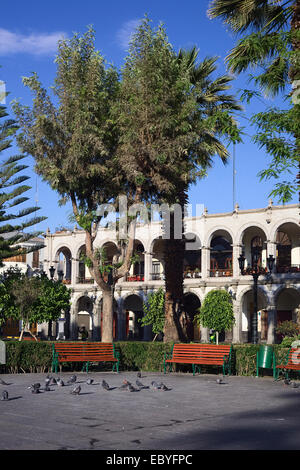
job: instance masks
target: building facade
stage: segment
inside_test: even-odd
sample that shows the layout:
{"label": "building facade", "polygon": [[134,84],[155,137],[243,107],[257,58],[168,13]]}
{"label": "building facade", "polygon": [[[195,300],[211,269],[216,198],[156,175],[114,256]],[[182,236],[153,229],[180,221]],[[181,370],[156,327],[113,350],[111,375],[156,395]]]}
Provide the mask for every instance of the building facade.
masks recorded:
{"label": "building facade", "polygon": [[[259,253],[258,264],[266,272],[258,277],[258,324],[259,338],[261,342],[274,343],[280,340],[275,331],[276,325],[285,320],[297,320],[300,313],[300,216],[299,205],[274,206],[271,200],[266,208],[239,211],[238,204],[231,213],[209,214],[206,209],[200,217],[193,217],[185,219],[186,236],[191,240],[186,246],[186,252],[184,264],[184,305],[188,318],[188,331],[189,339],[195,341],[208,341],[209,333],[206,328],[199,328],[193,324],[194,315],[209,291],[218,288],[224,288],[231,294],[236,322],[232,331],[226,333],[226,339],[236,343],[251,342],[251,318],[253,314],[253,278],[250,272],[254,250]],[[138,224],[135,239],[135,250],[139,258],[134,264],[126,277],[119,280],[115,288],[113,333],[116,340],[132,339],[143,340],[152,340],[151,328],[140,326],[139,320],[143,314],[143,303],[150,292],[164,286],[164,264],[162,242],[162,227],[160,221],[147,224]],[[72,290],[72,303],[70,312],[65,315],[64,337],[74,339],[78,338],[78,328],[84,325],[89,332],[89,338],[100,339],[101,335],[102,295],[81,258],[85,248],[85,232],[76,228],[46,234],[43,267],[48,275],[51,265],[55,268],[55,279],[59,271],[63,272],[63,280]],[[117,251],[114,233],[110,228],[101,228],[97,233],[95,244],[100,248],[105,248],[108,260],[112,260]],[[267,258],[270,254],[274,256],[275,262],[272,274],[267,274]],[[243,252],[245,259],[245,270],[241,274],[238,259]],[[40,329],[42,334],[45,326],[41,325]]]}

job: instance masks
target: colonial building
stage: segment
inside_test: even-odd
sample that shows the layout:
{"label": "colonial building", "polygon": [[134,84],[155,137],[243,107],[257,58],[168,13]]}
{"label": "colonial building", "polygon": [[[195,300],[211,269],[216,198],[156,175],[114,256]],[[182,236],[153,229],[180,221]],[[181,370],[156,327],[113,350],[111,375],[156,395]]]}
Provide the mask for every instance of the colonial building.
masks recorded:
{"label": "colonial building", "polygon": [[[209,290],[222,287],[231,293],[236,321],[232,332],[226,334],[226,339],[238,343],[251,341],[251,317],[253,313],[253,279],[249,268],[252,264],[254,251],[258,252],[258,262],[262,272],[258,279],[258,328],[260,341],[270,343],[278,341],[275,331],[276,324],[284,320],[297,319],[300,309],[300,216],[299,205],[274,206],[271,201],[268,206],[260,209],[240,210],[237,204],[234,211],[229,213],[209,214],[206,209],[200,217],[193,217],[185,219],[186,235],[192,240],[187,245],[184,267],[184,302],[189,321],[188,328],[190,340],[208,341],[208,329],[199,328],[193,324],[193,318]],[[67,283],[72,290],[72,307],[65,319],[65,337],[74,339],[78,337],[78,328],[84,325],[89,332],[90,337],[97,338],[101,333],[102,296],[81,257],[85,249],[85,232],[75,228],[51,234],[48,230],[45,239],[43,268],[48,273],[51,266],[55,268],[54,278],[63,271],[63,282]],[[138,320],[143,314],[143,304],[149,292],[164,286],[164,263],[162,245],[162,229],[160,221],[149,224],[139,224],[136,231],[135,249],[139,256],[128,276],[119,280],[115,290],[114,323],[114,338],[120,340],[129,338],[136,339],[151,340],[152,334],[150,327],[142,328]],[[114,235],[110,228],[101,228],[97,234],[95,243],[100,247],[105,247],[108,259],[112,259],[117,250]],[[267,258],[273,254],[275,262],[272,274],[267,273]],[[245,259],[245,269],[241,274],[238,259],[243,252]],[[39,328],[43,334],[43,325]]]}

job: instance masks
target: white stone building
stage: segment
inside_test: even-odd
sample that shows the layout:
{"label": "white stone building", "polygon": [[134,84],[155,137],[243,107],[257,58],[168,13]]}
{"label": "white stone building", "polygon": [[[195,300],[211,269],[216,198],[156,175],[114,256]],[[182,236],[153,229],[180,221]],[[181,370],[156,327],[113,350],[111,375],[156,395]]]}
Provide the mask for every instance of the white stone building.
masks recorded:
{"label": "white stone building", "polygon": [[[193,217],[185,219],[186,233],[197,238],[187,246],[185,263],[184,302],[190,320],[189,327],[189,336],[191,340],[207,341],[209,332],[203,328],[199,329],[192,324],[193,316],[210,290],[217,288],[226,288],[232,295],[236,322],[232,332],[226,334],[226,338],[236,343],[246,342],[250,341],[251,323],[251,315],[253,311],[253,279],[251,274],[240,274],[238,258],[243,251],[246,260],[245,269],[251,265],[254,246],[259,250],[259,265],[266,269],[268,256],[273,255],[276,260],[272,275],[260,275],[258,281],[258,328],[260,341],[270,343],[276,342],[275,326],[278,322],[288,319],[296,319],[300,309],[300,214],[299,205],[274,206],[270,200],[268,207],[260,209],[240,210],[237,205],[235,211],[227,213],[208,214],[206,209],[201,217]],[[136,231],[136,250],[139,254],[140,260],[133,265],[129,276],[118,281],[115,292],[114,339],[121,340],[132,338],[150,340],[153,335],[149,327],[141,328],[138,320],[142,315],[142,305],[148,293],[164,285],[164,263],[161,245],[162,230],[159,221],[151,224],[139,224]],[[84,249],[85,237],[84,231],[74,228],[74,230],[46,234],[43,265],[47,275],[51,266],[55,267],[55,279],[59,270],[64,271],[64,280],[72,289],[72,302],[71,311],[66,315],[65,334],[66,338],[77,338],[78,327],[85,325],[89,331],[90,337],[99,338],[101,329],[101,294],[80,257]],[[95,243],[100,247],[105,247],[109,258],[116,252],[113,232],[108,228],[99,229]]]}

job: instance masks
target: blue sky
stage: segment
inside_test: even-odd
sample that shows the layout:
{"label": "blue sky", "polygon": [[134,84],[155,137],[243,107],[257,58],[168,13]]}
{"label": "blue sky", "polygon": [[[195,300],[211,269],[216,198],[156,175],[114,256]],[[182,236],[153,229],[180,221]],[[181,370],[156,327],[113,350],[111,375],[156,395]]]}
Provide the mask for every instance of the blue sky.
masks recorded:
{"label": "blue sky", "polygon": [[[126,56],[128,40],[138,21],[146,14],[150,17],[155,28],[160,22],[164,23],[170,42],[176,51],[180,48],[189,48],[195,45],[199,50],[199,59],[209,56],[218,56],[218,73],[225,73],[224,58],[235,42],[233,35],[229,33],[219,20],[209,20],[206,13],[209,0],[187,0],[183,2],[175,0],[138,0],[104,2],[100,0],[70,1],[65,0],[46,2],[36,0],[20,1],[6,2],[1,5],[0,40],[0,80],[4,81],[9,95],[6,99],[9,113],[13,116],[10,106],[11,100],[18,98],[21,103],[31,105],[31,96],[22,83],[22,78],[36,71],[44,87],[49,88],[53,83],[56,69],[54,61],[57,48],[57,40],[62,36],[71,37],[74,32],[84,33],[88,25],[93,25],[96,32],[96,47],[108,61],[120,69]],[[266,207],[269,195],[275,181],[260,182],[257,173],[268,166],[269,157],[251,142],[251,136],[255,131],[248,126],[248,121],[242,117],[238,119],[245,130],[244,143],[236,147],[235,201],[243,209]],[[216,158],[213,168],[209,170],[207,178],[190,189],[190,201],[193,205],[202,204],[212,213],[232,211],[233,205],[233,159],[225,166]],[[30,181],[32,189],[28,195],[41,206],[40,214],[49,218],[37,227],[43,231],[49,227],[51,231],[60,226],[72,226],[68,219],[71,210],[69,205],[61,208],[57,207],[58,195],[32,171],[33,159],[28,157],[27,162],[31,168],[26,172],[32,177]],[[245,75],[236,77],[233,83],[233,92],[246,88],[251,88]],[[245,116],[250,117],[251,112],[260,109],[253,104],[245,108]],[[268,105],[279,104],[278,100],[270,101]],[[297,203],[296,196],[292,202]]]}

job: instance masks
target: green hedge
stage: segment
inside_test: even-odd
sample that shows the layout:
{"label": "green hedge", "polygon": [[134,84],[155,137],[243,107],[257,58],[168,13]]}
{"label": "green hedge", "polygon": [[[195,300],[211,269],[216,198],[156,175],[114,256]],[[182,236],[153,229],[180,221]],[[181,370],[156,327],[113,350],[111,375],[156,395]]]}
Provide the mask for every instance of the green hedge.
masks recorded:
{"label": "green hedge", "polygon": [[[15,341],[11,340],[6,342],[6,365],[0,365],[0,371],[9,373],[28,372],[47,372],[51,370],[52,354],[52,342],[44,341],[37,342],[31,341]],[[172,343],[152,342],[133,342],[125,341],[123,342],[116,342],[115,346],[120,355],[120,371],[128,370],[159,371],[163,371],[163,361],[164,353],[170,353],[172,347]],[[260,345],[246,344],[233,344],[232,373],[236,375],[246,375],[250,376],[256,374],[256,354]],[[281,362],[286,356],[288,349],[278,345],[272,345],[274,349],[277,363]],[[82,363],[63,364],[63,371],[72,370],[81,370]],[[90,370],[111,370],[111,365],[108,363],[97,366],[92,366]],[[188,372],[192,370],[191,365],[177,365],[177,371]],[[215,372],[219,370],[211,367],[203,367],[202,372]]]}

